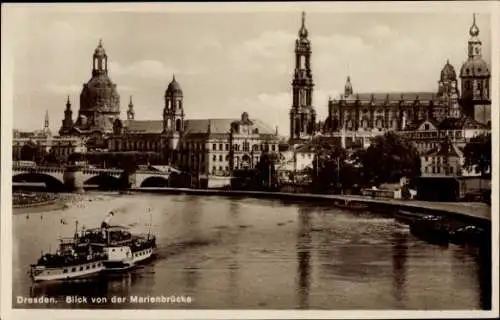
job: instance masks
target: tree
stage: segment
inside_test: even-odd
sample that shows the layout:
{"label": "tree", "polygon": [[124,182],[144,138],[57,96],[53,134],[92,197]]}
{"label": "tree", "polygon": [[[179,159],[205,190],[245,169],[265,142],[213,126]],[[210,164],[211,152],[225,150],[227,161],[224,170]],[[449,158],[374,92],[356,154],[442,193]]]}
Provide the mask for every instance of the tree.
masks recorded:
{"label": "tree", "polygon": [[344,168],[347,155],[346,150],[341,147],[341,146],[324,142],[320,142],[315,146],[316,152],[313,160],[312,181],[314,189],[324,191],[333,187],[338,187],[342,184],[341,179],[342,168]]}
{"label": "tree", "polygon": [[274,152],[268,152],[262,154],[259,161],[255,167],[258,173],[258,179],[260,186],[264,188],[271,189],[277,187],[278,183],[278,176],[276,166],[279,160],[279,156]]}
{"label": "tree", "polygon": [[491,138],[491,133],[486,133],[488,134],[483,134],[473,137],[466,145],[464,149],[464,155],[465,159],[464,164],[464,168],[471,170],[475,170],[476,173],[480,173],[483,177],[484,176],[491,172],[492,143]]}
{"label": "tree", "polygon": [[362,167],[363,181],[366,184],[371,184],[378,185],[385,182],[397,182],[402,176],[412,178],[420,175],[420,158],[417,150],[412,143],[406,140],[393,132],[388,132],[385,134],[374,138],[371,145],[365,150],[358,150],[355,155],[355,162]]}

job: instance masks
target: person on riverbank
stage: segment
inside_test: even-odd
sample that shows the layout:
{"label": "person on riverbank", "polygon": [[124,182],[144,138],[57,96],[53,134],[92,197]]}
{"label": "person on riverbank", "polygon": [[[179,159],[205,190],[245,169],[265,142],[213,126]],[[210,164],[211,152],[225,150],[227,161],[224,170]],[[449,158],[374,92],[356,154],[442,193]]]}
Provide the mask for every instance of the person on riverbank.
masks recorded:
{"label": "person on riverbank", "polygon": [[105,218],[101,225],[101,229],[105,229],[109,228],[110,224],[109,225],[110,221],[114,215],[114,212],[112,211],[111,210]]}

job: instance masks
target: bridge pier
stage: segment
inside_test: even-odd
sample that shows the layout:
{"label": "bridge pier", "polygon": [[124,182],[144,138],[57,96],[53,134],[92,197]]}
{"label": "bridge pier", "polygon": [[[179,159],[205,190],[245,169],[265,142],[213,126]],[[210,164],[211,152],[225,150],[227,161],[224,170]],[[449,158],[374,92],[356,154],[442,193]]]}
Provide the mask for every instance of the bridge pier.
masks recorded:
{"label": "bridge pier", "polygon": [[84,191],[84,180],[82,168],[79,166],[68,166],[64,172],[63,177],[65,188],[68,191],[78,193],[83,193]]}

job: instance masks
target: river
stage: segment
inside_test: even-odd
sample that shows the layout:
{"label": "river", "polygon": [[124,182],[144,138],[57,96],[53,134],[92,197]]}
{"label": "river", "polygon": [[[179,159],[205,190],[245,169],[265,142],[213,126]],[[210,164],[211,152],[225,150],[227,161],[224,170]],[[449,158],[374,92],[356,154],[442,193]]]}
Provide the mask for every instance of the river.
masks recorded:
{"label": "river", "polygon": [[[239,309],[311,309],[334,310],[389,309],[408,310],[479,309],[490,308],[490,268],[480,258],[475,249],[452,245],[446,246],[431,245],[411,235],[407,227],[384,215],[366,212],[350,212],[319,203],[286,202],[278,200],[245,198],[207,197],[184,195],[135,194],[127,195],[89,193],[63,208],[48,212],[17,212],[13,216],[13,308],[36,308]],[[158,251],[155,259],[127,272],[101,276],[82,281],[33,285],[27,273],[30,264],[35,263],[42,251],[55,250],[59,237],[72,236],[77,219],[80,226],[97,227],[109,209],[115,212],[113,223],[128,226],[135,232],[147,232],[151,223],[151,232],[157,235]],[[141,297],[152,296],[189,297],[190,303],[138,303],[130,301],[132,296]],[[41,297],[55,297],[55,303],[35,304],[17,304],[17,297]],[[65,303],[66,296],[89,298],[83,303]],[[126,302],[111,301],[111,297],[126,297]],[[107,301],[91,301],[90,297],[107,297]]]}

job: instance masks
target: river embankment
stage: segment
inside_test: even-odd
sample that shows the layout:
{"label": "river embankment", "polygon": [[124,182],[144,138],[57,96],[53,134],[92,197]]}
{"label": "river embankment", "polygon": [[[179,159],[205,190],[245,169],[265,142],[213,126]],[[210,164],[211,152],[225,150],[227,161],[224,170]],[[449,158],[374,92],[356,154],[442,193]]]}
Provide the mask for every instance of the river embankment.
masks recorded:
{"label": "river embankment", "polygon": [[240,196],[260,198],[267,198],[300,201],[327,201],[333,205],[348,209],[353,208],[360,204],[366,205],[368,210],[392,210],[396,211],[401,209],[428,214],[446,215],[459,218],[469,218],[474,220],[491,221],[491,207],[483,203],[471,202],[464,203],[450,202],[434,202],[414,200],[380,199],[363,196],[301,193],[293,193],[239,190],[201,189],[179,188],[167,188],[144,187],[140,188],[131,188],[130,192],[146,192],[168,194],[180,194],[226,196]]}

